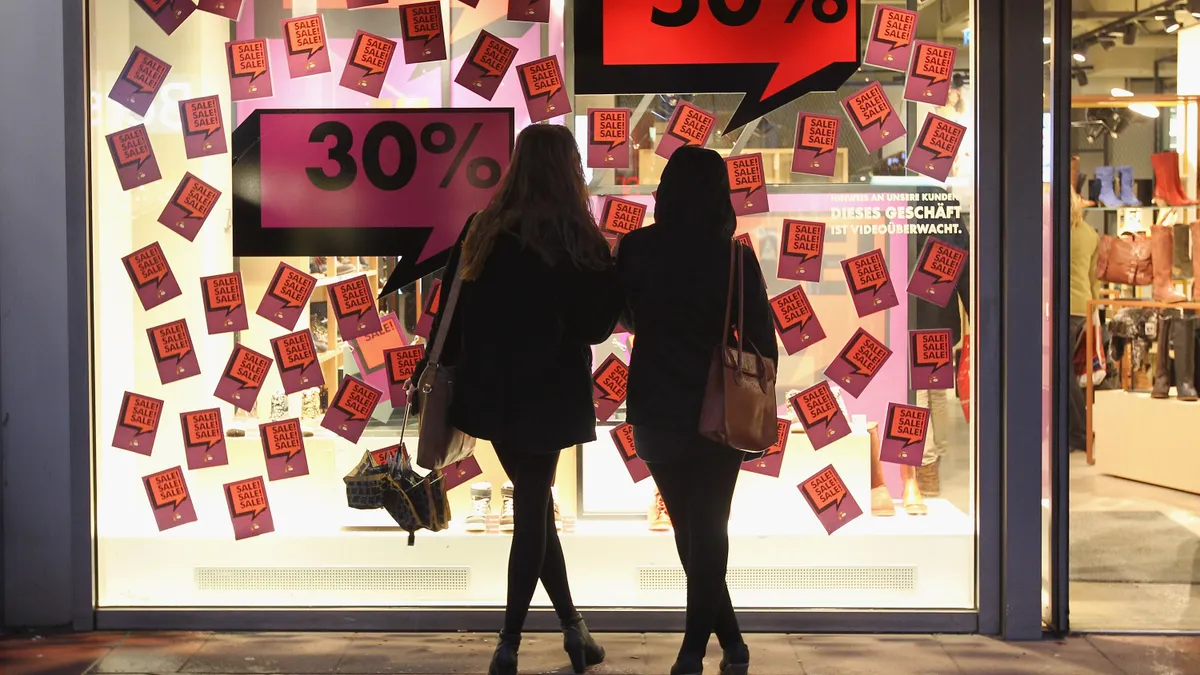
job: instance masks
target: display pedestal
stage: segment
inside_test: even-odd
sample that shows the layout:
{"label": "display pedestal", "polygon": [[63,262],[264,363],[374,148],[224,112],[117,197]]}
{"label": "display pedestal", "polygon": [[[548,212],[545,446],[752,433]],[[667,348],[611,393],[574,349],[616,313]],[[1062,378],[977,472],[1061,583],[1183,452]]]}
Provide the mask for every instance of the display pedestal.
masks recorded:
{"label": "display pedestal", "polygon": [[1197,421],[1200,421],[1200,402],[1180,402],[1176,398],[1152,399],[1150,395],[1118,391],[1097,391],[1095,395],[1093,423],[1096,448],[1095,456],[1097,469],[1104,474],[1200,495],[1200,455],[1197,451],[1195,439]]}

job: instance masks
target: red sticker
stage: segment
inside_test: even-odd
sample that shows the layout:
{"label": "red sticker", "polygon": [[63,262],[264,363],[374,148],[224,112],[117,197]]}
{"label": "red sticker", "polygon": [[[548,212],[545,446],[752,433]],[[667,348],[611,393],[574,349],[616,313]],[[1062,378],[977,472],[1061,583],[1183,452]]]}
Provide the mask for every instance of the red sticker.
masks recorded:
{"label": "red sticker", "polygon": [[248,329],[248,323],[242,279],[240,272],[230,273],[201,278],[202,296],[204,300],[208,333],[217,334],[233,332]]}
{"label": "red sticker", "polygon": [[250,349],[240,344],[236,344],[216,389],[214,396],[244,410],[250,411],[254,406],[273,362],[271,358]]}
{"label": "red sticker", "polygon": [[188,159],[222,154],[227,152],[227,143],[224,132],[223,117],[219,96],[214,95],[204,97],[180,101],[179,108],[185,146],[185,152]]}
{"label": "red sticker", "polygon": [[796,142],[794,148],[792,171],[796,173],[829,177],[833,176],[835,170],[840,124],[840,118],[801,112],[798,118]]}
{"label": "red sticker", "polygon": [[178,320],[173,322],[150,328],[147,332],[162,384],[170,383],[200,374],[200,368],[187,325],[186,320]]}
{"label": "red sticker", "polygon": [[812,510],[828,534],[832,534],[853,520],[861,516],[863,512],[837,471],[831,464],[821,470],[797,486]]}
{"label": "red sticker", "polygon": [[131,280],[144,309],[149,310],[181,295],[181,290],[173,274],[160,244],[155,242],[124,257],[122,261]]}
{"label": "red sticker", "polygon": [[309,475],[309,471],[300,421],[295,418],[260,425],[260,436],[268,473],[268,479],[273,481]]}
{"label": "red sticker", "polygon": [[147,456],[152,454],[164,404],[162,400],[149,397],[126,391],[123,396],[117,425],[112,443],[113,447],[127,450]]}
{"label": "red sticker", "polygon": [[647,210],[646,206],[635,202],[610,196],[605,199],[600,221],[601,230],[617,235],[622,236],[642,227]]}
{"label": "red sticker", "polygon": [[280,263],[257,310],[257,314],[290,331],[294,329],[302,310],[308,302],[316,287],[317,280],[312,276],[284,263]]}
{"label": "red sticker", "polygon": [[225,484],[224,489],[236,540],[239,540],[273,532],[274,526],[266,491],[266,484],[262,476]]}
{"label": "red sticker", "polygon": [[921,466],[929,423],[930,412],[927,408],[891,403],[889,405],[885,427],[885,434],[881,444],[880,461],[894,463],[912,466]]}
{"label": "red sticker", "polygon": [[814,450],[818,450],[843,437],[850,434],[849,425],[827,381],[823,381],[793,396],[789,402],[806,431]]}
{"label": "red sticker", "polygon": [[836,382],[841,388],[856,397],[861,396],[866,387],[880,372],[893,353],[886,345],[863,329],[859,327],[836,358],[825,371],[824,375],[832,381]]}
{"label": "red sticker", "polygon": [[142,479],[159,531],[164,531],[185,524],[197,521],[197,516],[190,495],[182,467],[178,466],[170,469],[146,476]]}
{"label": "red sticker", "polygon": [[382,392],[347,374],[343,380],[339,389],[332,400],[322,423],[323,427],[353,443],[358,442],[369,419],[382,398]]}
{"label": "red sticker", "polygon": [[913,390],[951,389],[954,385],[953,351],[951,331],[947,329],[919,330],[910,331],[910,383]]}
{"label": "red sticker", "polygon": [[770,208],[764,175],[763,158],[761,152],[747,155],[739,155],[726,158],[726,165],[731,188],[731,200],[737,216],[769,212]]}
{"label": "red sticker", "polygon": [[219,190],[189,172],[185,174],[175,192],[159,217],[158,222],[190,241],[194,241],[204,223],[212,212],[221,195]]}

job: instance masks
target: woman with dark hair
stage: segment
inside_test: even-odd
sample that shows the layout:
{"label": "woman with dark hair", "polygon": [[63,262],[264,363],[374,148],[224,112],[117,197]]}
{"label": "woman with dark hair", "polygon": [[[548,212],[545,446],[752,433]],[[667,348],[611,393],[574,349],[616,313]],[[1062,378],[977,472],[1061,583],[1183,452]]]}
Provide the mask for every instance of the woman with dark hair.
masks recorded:
{"label": "woman with dark hair", "polygon": [[[604,651],[591,637],[572,600],[562,548],[555,528],[551,490],[561,449],[596,440],[590,346],[608,339],[617,319],[619,301],[609,248],[591,214],[579,151],[570,130],[558,125],[531,125],[519,133],[511,163],[488,206],[469,221],[450,256],[444,275],[443,288],[457,275],[462,280],[457,307],[450,321],[442,361],[456,367],[449,423],[471,436],[490,441],[513,486],[514,526],[508,566],[508,587],[504,626],[488,672],[492,675],[515,675],[522,629],[539,578],[552,602],[564,632],[564,646],[576,674],[604,660]],[[439,314],[432,333],[441,330]],[[423,364],[409,384],[418,381]]]}
{"label": "woman with dark hair", "polygon": [[[628,384],[627,420],[633,425],[637,454],[647,463],[674,525],[677,550],[688,580],[685,637],[670,675],[700,674],[709,637],[715,630],[723,651],[721,675],[746,674],[750,655],[741,635],[725,581],[729,547],[727,528],[733,494],[743,456],[742,452],[703,437],[698,431],[710,364],[717,348],[731,338],[732,326],[723,326],[730,270],[731,241],[736,225],[725,161],[714,151],[687,146],[676,151],[666,166],[656,193],[655,225],[625,235],[618,248],[617,274],[625,300],[624,323],[635,335]],[[760,267],[751,249],[738,245],[742,260],[744,295],[734,301],[743,303],[745,342],[765,358],[777,360],[778,354]]]}

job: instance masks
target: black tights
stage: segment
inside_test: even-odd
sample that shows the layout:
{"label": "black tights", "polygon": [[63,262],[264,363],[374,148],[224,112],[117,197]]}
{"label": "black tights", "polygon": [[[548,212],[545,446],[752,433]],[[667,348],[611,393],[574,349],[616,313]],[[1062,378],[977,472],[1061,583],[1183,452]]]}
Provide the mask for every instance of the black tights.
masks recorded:
{"label": "black tights", "polygon": [[577,614],[570,592],[563,550],[555,527],[551,491],[559,456],[558,452],[534,454],[495,444],[496,452],[502,466],[514,486],[513,495],[514,526],[508,566],[507,604],[503,631],[508,639],[519,640],[537,583],[540,578],[560,620],[564,622],[572,620]]}
{"label": "black tights", "polygon": [[681,436],[678,442],[691,445],[684,461],[647,462],[672,521],[678,553],[687,577],[687,600],[685,632],[680,654],[700,658],[704,656],[710,636],[714,630],[723,649],[733,648],[743,641],[725,580],[729,550],[728,525],[731,503],[741,461],[739,453],[699,437]]}

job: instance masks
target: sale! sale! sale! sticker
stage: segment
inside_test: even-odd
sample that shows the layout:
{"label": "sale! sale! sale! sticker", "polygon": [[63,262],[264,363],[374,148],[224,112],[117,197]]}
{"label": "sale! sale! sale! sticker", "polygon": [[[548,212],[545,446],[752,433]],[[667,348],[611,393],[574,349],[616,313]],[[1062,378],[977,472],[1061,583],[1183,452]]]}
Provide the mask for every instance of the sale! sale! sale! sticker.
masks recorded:
{"label": "sale! sale! sale! sticker", "polygon": [[592,168],[629,168],[631,155],[629,137],[629,126],[631,118],[631,110],[626,108],[590,108],[588,112],[588,128],[587,167]]}
{"label": "sale! sale! sale! sticker", "polygon": [[181,295],[181,290],[172,272],[161,246],[157,241],[121,259],[124,265],[144,309],[149,310]]}
{"label": "sale! sale! sale! sticker", "polygon": [[122,105],[138,115],[144,117],[171,69],[170,65],[139,47],[135,47],[108,95],[110,99]]}

